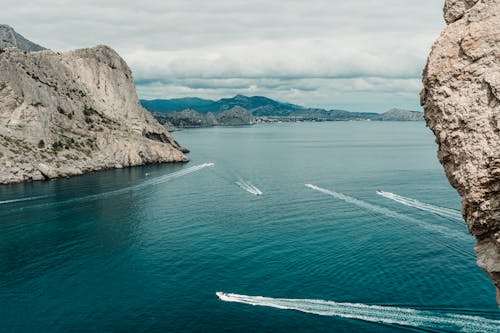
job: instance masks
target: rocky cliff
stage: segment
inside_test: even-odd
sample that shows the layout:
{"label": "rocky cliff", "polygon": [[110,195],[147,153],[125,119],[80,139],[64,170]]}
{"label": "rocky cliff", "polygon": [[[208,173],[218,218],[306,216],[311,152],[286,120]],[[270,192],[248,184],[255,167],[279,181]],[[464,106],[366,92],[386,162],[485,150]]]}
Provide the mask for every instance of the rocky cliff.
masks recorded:
{"label": "rocky cliff", "polygon": [[249,125],[254,123],[254,119],[250,111],[240,107],[236,106],[231,109],[221,112],[215,115],[211,112],[203,113],[191,109],[187,109],[179,112],[173,112],[166,114],[157,112],[153,112],[153,116],[168,129],[170,125],[176,128],[194,128],[220,126],[234,126]]}
{"label": "rocky cliff", "polygon": [[191,109],[187,109],[177,112],[173,112],[168,114],[154,113],[153,114],[160,123],[170,124],[178,128],[188,128],[209,127],[218,125],[215,115],[212,113],[201,113]]}
{"label": "rocky cliff", "polygon": [[225,126],[233,126],[250,125],[254,123],[254,119],[251,112],[248,110],[238,106],[235,106],[229,110],[227,110],[222,112],[217,115],[217,120],[220,125]]}
{"label": "rocky cliff", "polygon": [[8,25],[0,24],[0,48],[15,47],[28,52],[33,52],[38,51],[45,50],[45,48],[28,40],[21,35],[16,32],[13,28]]}
{"label": "rocky cliff", "polygon": [[372,118],[372,120],[383,121],[424,121],[423,113],[418,111],[413,111],[395,108],[387,111],[383,113]]}
{"label": "rocky cliff", "polygon": [[64,53],[58,53],[46,50],[32,53],[28,53],[16,48],[0,49],[0,183],[8,183],[70,176],[92,171],[151,163],[188,161],[182,151],[186,151],[139,103],[129,67],[115,51],[104,45],[89,49],[82,49]]}
{"label": "rocky cliff", "polygon": [[497,300],[500,305],[500,0],[446,0],[444,16],[448,25],[434,44],[423,74],[424,89],[421,95],[421,102],[424,107],[427,124],[435,134],[439,146],[438,156],[452,185],[457,189],[463,199],[462,212],[470,232],[477,238],[476,251],[478,265],[484,269],[493,280],[497,288]]}

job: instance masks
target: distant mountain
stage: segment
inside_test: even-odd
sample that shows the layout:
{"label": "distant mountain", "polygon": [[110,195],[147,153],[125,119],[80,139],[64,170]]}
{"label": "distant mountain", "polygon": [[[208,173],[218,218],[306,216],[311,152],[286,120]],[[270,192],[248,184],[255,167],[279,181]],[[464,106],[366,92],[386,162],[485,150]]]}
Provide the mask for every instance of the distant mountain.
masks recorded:
{"label": "distant mountain", "polygon": [[190,97],[186,98],[163,100],[159,99],[155,100],[141,100],[142,105],[147,109],[153,112],[169,113],[188,109],[192,109],[202,113],[206,113],[211,112],[215,114],[231,109],[236,106],[241,107],[252,112],[255,116],[278,115],[288,115],[294,111],[299,110],[304,110],[304,107],[286,103],[282,103],[265,97],[259,96],[248,97],[241,95],[237,95],[232,98],[226,98],[216,101]]}
{"label": "distant mountain", "polygon": [[153,116],[162,124],[167,127],[173,126],[177,128],[193,128],[219,126],[233,126],[250,125],[254,123],[254,118],[250,111],[238,106],[236,106],[228,110],[219,113],[215,115],[211,112],[201,113],[191,109],[187,109],[182,111],[177,111],[165,114],[163,113],[153,112]]}
{"label": "distant mountain", "polygon": [[153,113],[153,116],[162,124],[170,124],[178,128],[188,128],[209,127],[218,125],[216,118],[213,113],[201,113],[196,111],[192,109],[187,109],[185,110],[172,112],[167,114],[161,113]]}
{"label": "distant mountain", "polygon": [[141,100],[141,104],[147,109],[152,112],[169,113],[177,111],[181,111],[189,109],[204,113],[211,112],[216,108],[215,106],[216,102],[212,100],[208,100],[194,97],[187,97],[185,98],[170,99],[166,100],[165,99],[147,100]]}
{"label": "distant mountain", "polygon": [[384,121],[424,121],[423,112],[406,110],[394,108],[381,114],[373,118],[373,120]]}
{"label": "distant mountain", "polygon": [[238,106],[248,110],[255,116],[287,116],[297,111],[306,109],[304,107],[292,104],[279,102],[266,97],[258,96],[249,97],[241,95],[236,95],[235,97],[231,98],[222,99],[216,102],[219,112],[230,109],[236,106]]}
{"label": "distant mountain", "polygon": [[[196,111],[202,114],[206,114],[211,113],[216,116],[224,111],[239,107],[249,111],[253,117],[257,117],[257,122],[288,121],[337,121],[360,120],[391,121],[412,121],[423,120],[423,116],[422,112],[404,110],[400,109],[393,109],[381,114],[368,112],[352,112],[344,110],[328,110],[317,108],[307,108],[302,106],[281,102],[262,96],[257,96],[249,97],[241,95],[237,95],[231,98],[226,98],[216,101],[197,98],[183,98],[167,100],[142,100],[141,103],[147,109],[153,112],[167,114],[188,110]],[[192,119],[197,122],[201,119],[197,116]]]}
{"label": "distant mountain", "polygon": [[254,123],[254,118],[249,110],[246,109],[239,106],[235,106],[230,109],[217,114],[217,120],[220,125],[227,126],[231,126],[250,125]]}
{"label": "distant mountain", "polygon": [[21,35],[16,32],[13,28],[8,25],[0,24],[0,48],[15,47],[24,51],[31,52],[45,50],[45,48],[28,40]]}
{"label": "distant mountain", "polygon": [[257,96],[249,97],[241,95],[237,95],[231,98],[226,98],[216,101],[197,98],[182,98],[166,100],[141,100],[142,105],[147,109],[153,112],[166,113],[178,112],[189,109],[204,113],[210,112],[216,114],[229,110],[237,106],[248,110],[256,117],[301,117],[309,119],[330,120],[366,119],[378,115],[375,113],[358,113],[341,110],[329,110],[310,108],[292,104],[280,102],[263,96]]}

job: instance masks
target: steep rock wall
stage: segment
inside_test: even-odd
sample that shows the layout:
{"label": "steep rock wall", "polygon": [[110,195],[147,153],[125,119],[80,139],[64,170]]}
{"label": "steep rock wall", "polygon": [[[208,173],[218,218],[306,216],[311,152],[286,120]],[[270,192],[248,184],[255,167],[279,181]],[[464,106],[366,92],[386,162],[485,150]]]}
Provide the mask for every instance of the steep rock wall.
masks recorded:
{"label": "steep rock wall", "polygon": [[462,212],[470,232],[477,238],[476,250],[478,265],[488,273],[497,287],[497,300],[500,305],[500,0],[446,0],[444,16],[448,25],[434,44],[423,74],[424,89],[421,95],[421,102],[425,110],[425,117],[428,125],[436,135],[436,140],[439,146],[438,156],[452,185],[457,189],[463,199]]}
{"label": "steep rock wall", "polygon": [[0,184],[77,175],[91,171],[152,163],[188,161],[183,153],[184,149],[174,139],[139,103],[130,69],[121,57],[109,47],[99,46],[94,48],[58,53],[48,50],[30,53],[14,48],[0,49]]}

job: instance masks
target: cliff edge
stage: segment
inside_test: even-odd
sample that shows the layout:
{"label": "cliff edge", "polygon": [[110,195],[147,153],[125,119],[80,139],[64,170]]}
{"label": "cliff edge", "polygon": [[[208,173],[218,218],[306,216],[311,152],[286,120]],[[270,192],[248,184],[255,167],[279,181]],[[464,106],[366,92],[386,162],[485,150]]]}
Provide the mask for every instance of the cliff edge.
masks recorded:
{"label": "cliff edge", "polygon": [[16,32],[13,28],[8,25],[4,24],[0,24],[0,48],[15,47],[28,52],[34,52],[38,51],[45,50],[45,48],[28,40],[21,35]]}
{"label": "cliff edge", "polygon": [[495,283],[497,290],[497,300],[500,305],[500,0],[447,0],[444,9],[444,16],[448,25],[433,46],[423,76],[424,89],[421,94],[421,103],[425,110],[425,119],[435,135],[439,146],[438,157],[445,170],[450,183],[456,188],[462,197],[462,213],[470,232],[477,238],[476,249],[478,265],[485,270]]}
{"label": "cliff edge", "polygon": [[48,50],[29,53],[14,47],[0,49],[0,184],[47,179],[77,175],[91,171],[152,163],[188,161],[183,152],[187,151],[139,103],[130,69],[121,57],[109,47],[99,46],[93,48],[76,50],[64,53],[58,53]]}

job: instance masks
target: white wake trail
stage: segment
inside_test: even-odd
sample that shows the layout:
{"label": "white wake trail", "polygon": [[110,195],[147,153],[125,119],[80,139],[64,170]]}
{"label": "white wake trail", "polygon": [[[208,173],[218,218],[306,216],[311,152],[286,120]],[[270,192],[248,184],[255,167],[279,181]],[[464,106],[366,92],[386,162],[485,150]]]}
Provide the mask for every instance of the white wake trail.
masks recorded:
{"label": "white wake trail", "polygon": [[161,176],[144,182],[139,184],[116,190],[98,194],[75,199],[73,200],[80,201],[86,201],[94,199],[98,199],[109,196],[114,195],[126,193],[134,190],[146,187],[155,186],[169,181],[192,173],[201,170],[205,168],[214,166],[214,163],[202,163],[204,164],[197,165],[184,169]]}
{"label": "white wake trail", "polygon": [[178,178],[183,176],[200,170],[205,168],[214,166],[216,164],[212,163],[202,163],[204,164],[197,165],[184,169],[175,172],[146,181],[141,184],[137,185],[127,188],[128,189],[157,185],[173,179]]}
{"label": "white wake trail", "polygon": [[0,205],[5,204],[22,202],[29,201],[37,200],[47,198],[52,197],[52,195],[43,195],[41,196],[36,196],[23,198],[15,199],[0,201]]}
{"label": "white wake trail", "polygon": [[413,218],[393,211],[384,207],[379,206],[348,196],[344,194],[332,191],[310,184],[304,185],[309,188],[323,193],[365,209],[367,209],[390,217],[408,221],[418,225],[423,228],[430,231],[439,233],[447,237],[452,238],[458,238],[467,241],[471,240],[466,234],[457,231],[446,227],[428,223]]}
{"label": "white wake trail", "polygon": [[261,195],[264,193],[261,190],[252,184],[250,183],[247,184],[254,190],[254,191],[257,195]]}
{"label": "white wake trail", "polygon": [[425,211],[433,213],[441,216],[454,219],[458,221],[463,221],[462,215],[459,211],[443,207],[441,207],[421,202],[412,198],[408,198],[392,193],[378,190],[376,193],[381,196],[389,199],[404,205],[415,208]]}
{"label": "white wake trail", "polygon": [[259,196],[263,194],[263,192],[255,186],[250,183],[240,179],[240,180],[234,183],[244,190],[254,195],[255,195]]}
{"label": "white wake trail", "polygon": [[361,304],[359,303],[342,303],[322,300],[304,299],[291,299],[273,298],[258,296],[251,296],[217,292],[216,294],[221,301],[241,303],[256,306],[262,306],[288,310],[292,310],[324,316],[331,316],[361,320],[370,322],[397,325],[432,330],[445,330],[451,332],[463,332],[470,333],[474,332],[489,333],[500,333],[500,320],[490,319],[478,316],[466,315],[418,310],[407,308]]}
{"label": "white wake trail", "polygon": [[184,169],[151,179],[150,179],[139,184],[119,189],[101,193],[97,194],[74,198],[60,201],[53,203],[34,205],[27,207],[20,208],[22,210],[34,208],[39,208],[47,206],[58,205],[63,204],[83,202],[89,202],[95,200],[103,199],[111,196],[128,193],[138,189],[158,185],[183,176],[215,165],[214,163],[202,163],[204,164],[197,165]]}

